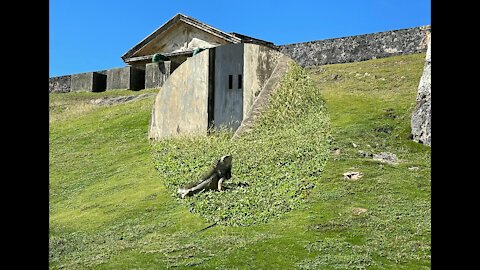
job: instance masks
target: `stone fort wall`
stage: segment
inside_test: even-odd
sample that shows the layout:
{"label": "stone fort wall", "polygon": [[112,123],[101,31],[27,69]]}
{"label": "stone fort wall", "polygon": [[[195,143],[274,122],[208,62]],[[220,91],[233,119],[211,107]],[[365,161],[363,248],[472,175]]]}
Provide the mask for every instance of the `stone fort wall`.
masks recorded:
{"label": "stone fort wall", "polygon": [[284,45],[278,47],[280,51],[294,60],[302,66],[317,66],[321,65],[363,61],[373,59],[405,54],[421,53],[427,51],[427,37],[431,31],[431,26],[421,26],[418,27],[382,32],[360,35],[314,41]]}

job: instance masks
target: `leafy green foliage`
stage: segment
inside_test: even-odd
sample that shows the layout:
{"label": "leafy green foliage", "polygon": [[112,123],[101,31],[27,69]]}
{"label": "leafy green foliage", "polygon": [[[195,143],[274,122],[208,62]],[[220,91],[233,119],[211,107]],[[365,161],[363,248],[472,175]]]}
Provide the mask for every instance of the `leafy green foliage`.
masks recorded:
{"label": "leafy green foliage", "polygon": [[245,134],[235,140],[230,140],[232,134],[227,131],[215,132],[207,137],[184,137],[159,141],[154,144],[156,165],[172,195],[175,196],[178,188],[198,179],[221,155],[233,154],[233,178],[226,184],[227,190],[223,192],[205,192],[179,201],[186,204],[193,213],[198,213],[210,221],[226,225],[249,225],[266,222],[298,207],[318,181],[318,177],[328,157],[329,125],[325,104],[315,84],[301,67],[294,65],[282,81],[278,90],[274,95],[268,110],[260,119],[254,131]]}

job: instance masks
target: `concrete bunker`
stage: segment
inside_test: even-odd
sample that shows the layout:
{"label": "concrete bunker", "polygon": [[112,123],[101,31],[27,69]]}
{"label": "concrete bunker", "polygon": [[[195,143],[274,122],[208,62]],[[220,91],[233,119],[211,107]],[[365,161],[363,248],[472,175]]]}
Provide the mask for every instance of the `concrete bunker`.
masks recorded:
{"label": "concrete bunker", "polygon": [[158,139],[175,136],[182,134],[207,134],[209,129],[229,128],[236,131],[248,115],[256,98],[260,93],[274,72],[280,61],[293,61],[279,52],[268,47],[255,44],[240,43],[223,45],[205,50],[188,59],[165,81],[156,98],[151,117],[149,133],[149,138]]}
{"label": "concrete bunker", "polygon": [[146,71],[129,66],[126,67],[111,69],[107,70],[107,77],[106,90],[119,89],[137,90],[144,89],[145,79],[145,72]]}
{"label": "concrete bunker", "polygon": [[88,72],[84,73],[75,74],[71,75],[70,84],[70,91],[82,91],[101,92],[106,90],[106,82],[107,76],[98,72]]}

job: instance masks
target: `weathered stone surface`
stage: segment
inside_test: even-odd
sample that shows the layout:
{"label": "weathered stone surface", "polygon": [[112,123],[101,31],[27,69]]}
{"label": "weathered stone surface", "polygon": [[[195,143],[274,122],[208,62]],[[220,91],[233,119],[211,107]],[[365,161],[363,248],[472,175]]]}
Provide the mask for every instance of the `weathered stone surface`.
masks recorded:
{"label": "weathered stone surface", "polygon": [[71,86],[71,75],[64,75],[66,76],[61,76],[49,78],[49,92],[54,93],[61,93],[70,92]]}
{"label": "weathered stone surface", "polygon": [[144,94],[127,96],[109,97],[105,97],[97,99],[91,101],[92,104],[102,106],[106,106],[118,104],[125,103],[144,98],[154,96],[157,94],[151,93],[149,94]]}
{"label": "weathered stone surface", "polygon": [[107,77],[106,90],[118,89],[139,90],[145,88],[145,72],[146,71],[129,66],[126,67],[110,69],[106,71]]}
{"label": "weathered stone surface", "polygon": [[145,88],[148,89],[156,88],[160,88],[170,75],[178,66],[175,62],[167,61],[163,61],[155,63],[150,63],[146,64],[145,77]]}
{"label": "weathered stone surface", "polygon": [[106,83],[106,79],[107,81],[106,75],[95,72],[88,72],[84,73],[75,74],[71,75],[71,91],[85,91],[98,92],[105,91]]}
{"label": "weathered stone surface", "polygon": [[373,160],[376,160],[385,163],[394,164],[398,164],[400,161],[395,154],[387,152],[380,152],[382,153],[372,155]]}
{"label": "weathered stone surface", "polygon": [[371,59],[387,57],[395,55],[408,54],[424,52],[427,50],[426,42],[425,38],[430,31],[430,26],[419,27],[383,32],[338,38],[291,44],[279,46],[281,52],[290,57],[302,66],[315,66],[328,64],[352,62],[362,61]]}
{"label": "weathered stone surface", "polygon": [[179,66],[163,85],[156,97],[152,112],[148,137],[151,139],[160,139],[179,135],[194,134],[207,134],[208,126],[208,105],[209,83],[209,66],[210,50],[206,50],[188,59]]}
{"label": "weathered stone surface", "polygon": [[416,105],[414,109],[411,121],[413,140],[426,145],[431,146],[431,44],[430,38],[429,38],[424,70],[419,84],[417,97],[416,100]]}
{"label": "weathered stone surface", "polygon": [[294,63],[294,61],[288,57],[284,55],[280,55],[279,59],[275,59],[276,64],[274,68],[269,77],[262,86],[263,86],[257,97],[253,100],[249,106],[246,116],[232,138],[232,139],[236,139],[244,133],[252,130],[256,122],[262,113],[267,109],[270,102],[270,98],[274,92],[278,87],[282,78],[286,75],[289,69],[290,64]]}
{"label": "weathered stone surface", "polygon": [[282,54],[279,52],[268,47],[251,44],[245,44],[244,47],[245,52],[244,55],[244,96],[243,119],[245,119],[249,114],[253,104],[271,76],[275,69]]}

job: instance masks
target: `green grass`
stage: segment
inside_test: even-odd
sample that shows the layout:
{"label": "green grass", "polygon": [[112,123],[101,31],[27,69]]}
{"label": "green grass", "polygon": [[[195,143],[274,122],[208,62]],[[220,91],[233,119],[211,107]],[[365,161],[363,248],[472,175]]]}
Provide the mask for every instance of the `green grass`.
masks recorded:
{"label": "green grass", "polygon": [[258,125],[252,132],[246,133],[236,140],[231,141],[232,133],[226,131],[210,136],[183,137],[161,141],[154,144],[154,151],[157,167],[163,180],[174,198],[178,188],[198,179],[216,159],[226,154],[233,154],[233,166],[232,179],[226,183],[227,192],[204,192],[192,197],[176,200],[182,203],[194,213],[198,213],[209,221],[224,225],[244,226],[266,222],[298,207],[314,186],[318,184],[319,176],[328,157],[329,137],[329,122],[324,102],[318,92],[316,85],[299,66],[294,66],[284,79],[278,92],[272,100],[271,109],[259,119]]}
{"label": "green grass", "polygon": [[[430,215],[430,148],[410,141],[410,120],[425,54],[416,54],[355,63],[332,65],[307,69],[309,76],[297,68],[284,83],[284,88],[276,96],[272,107],[252,133],[230,143],[228,131],[213,136],[171,140],[150,145],[147,139],[148,124],[154,97],[112,106],[92,106],[87,109],[80,107],[101,96],[146,93],[121,90],[117,92],[50,94],[50,104],[64,104],[50,109],[50,269],[166,269],[170,268],[227,269],[430,269],[431,222]],[[182,183],[196,178],[217,158],[227,152],[234,154],[233,177],[227,184],[232,188],[224,192],[208,192],[183,201],[174,197],[175,188]],[[358,155],[359,150],[375,153],[392,151],[403,161],[397,165],[388,165]],[[360,171],[365,175],[357,181],[344,181],[341,174],[350,170]],[[259,194],[272,202],[273,213],[257,198]],[[227,206],[236,211],[210,209],[210,205]],[[365,208],[365,213],[355,215],[354,208]],[[215,221],[223,224],[201,231]],[[324,150],[340,149],[339,155]],[[235,184],[246,182],[249,186],[242,188]],[[284,100],[291,100],[288,111]],[[315,187],[305,189],[307,183],[312,183]],[[241,203],[243,190],[246,196]]]}

